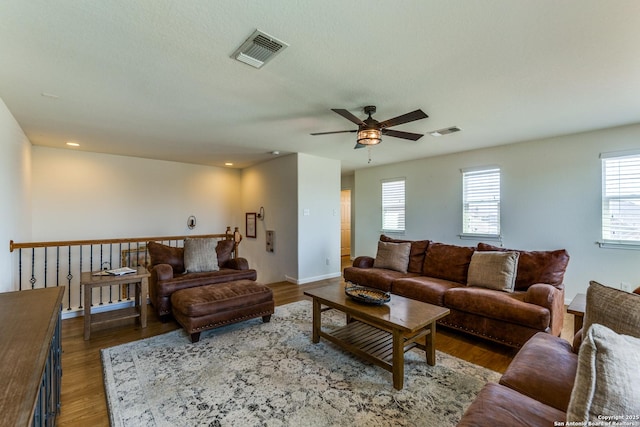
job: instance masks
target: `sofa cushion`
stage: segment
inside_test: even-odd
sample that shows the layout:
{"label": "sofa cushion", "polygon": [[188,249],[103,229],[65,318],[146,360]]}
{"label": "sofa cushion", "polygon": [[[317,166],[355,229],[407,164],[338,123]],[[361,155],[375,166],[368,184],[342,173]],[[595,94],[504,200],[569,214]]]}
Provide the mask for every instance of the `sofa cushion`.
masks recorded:
{"label": "sofa cushion", "polygon": [[371,268],[348,267],[344,269],[344,280],[358,285],[379,289],[387,292],[391,291],[391,285],[393,281],[400,278],[418,276],[414,273],[403,273],[396,271],[387,269]]}
{"label": "sofa cushion", "polygon": [[414,277],[400,278],[393,281],[391,291],[395,294],[408,298],[440,306],[444,306],[444,295],[446,291],[452,288],[462,286],[458,283],[447,280],[427,277],[425,276]]}
{"label": "sofa cushion", "polygon": [[460,287],[447,290],[444,296],[444,306],[454,310],[471,313],[489,318],[526,326],[543,332],[550,326],[550,311],[546,308],[527,303],[520,299],[525,296],[521,293],[507,293],[483,288],[471,287]]}
{"label": "sofa cushion", "polygon": [[593,324],[601,324],[613,330],[614,332],[640,338],[640,295],[605,286],[592,280],[588,289],[587,288],[585,313],[583,323],[583,334],[587,333],[589,327]]}
{"label": "sofa cushion", "polygon": [[509,292],[513,292],[515,283],[516,272],[518,261],[519,253],[514,251],[507,252],[495,251],[485,251],[487,252],[476,251],[472,256],[469,268],[467,282],[467,286],[476,286],[491,289]]}
{"label": "sofa cushion", "polygon": [[184,249],[180,247],[173,247],[151,241],[147,243],[147,247],[150,258],[151,266],[162,264],[167,264],[171,266],[174,274],[181,274],[185,272],[184,261]]}
{"label": "sofa cushion", "polygon": [[515,288],[517,290],[525,290],[534,283],[545,283],[557,286],[562,285],[564,276],[569,260],[569,255],[565,249],[550,251],[526,251],[502,248],[480,242],[477,246],[478,251],[516,251],[520,253],[518,264]]}
{"label": "sofa cushion", "polygon": [[411,273],[421,273],[427,248],[430,242],[429,240],[421,240],[417,241],[397,239],[391,238],[383,234],[380,237],[380,241],[396,243],[411,243],[411,249],[407,271]]}
{"label": "sofa cushion", "polygon": [[563,339],[544,332],[539,332],[525,343],[513,359],[499,382],[504,385],[534,399],[564,412],[568,406],[575,378],[576,372],[578,355],[573,352],[571,344]]}
{"label": "sofa cushion", "polygon": [[457,427],[513,426],[523,427],[528,426],[547,426],[560,425],[566,418],[565,413],[519,393],[511,389],[495,383],[487,383],[481,390],[477,397],[467,409]]}
{"label": "sofa cushion", "polygon": [[[603,420],[601,416],[640,416],[640,372],[638,368],[640,364],[640,339],[626,335],[620,335],[600,324],[593,324],[588,330],[580,348],[576,378],[567,413],[567,420],[578,422],[590,421],[599,422],[612,420]],[[628,417],[616,421],[629,422]],[[634,418],[630,425],[635,425],[638,420]]]}
{"label": "sofa cushion", "polygon": [[217,243],[217,239],[213,238],[187,238],[184,243],[184,257],[185,271],[191,273],[217,271],[219,270],[216,248]]}
{"label": "sofa cushion", "polygon": [[395,243],[378,241],[378,245],[377,254],[374,263],[374,268],[384,268],[406,273],[408,265],[411,246],[410,243]]}
{"label": "sofa cushion", "polygon": [[236,243],[232,240],[228,240],[224,239],[225,240],[219,240],[216,246],[216,251],[218,263],[219,266],[224,266],[232,257],[233,251]]}
{"label": "sofa cushion", "polygon": [[423,267],[423,275],[426,276],[448,280],[463,284],[466,284],[469,265],[475,248],[431,242],[428,246]]}

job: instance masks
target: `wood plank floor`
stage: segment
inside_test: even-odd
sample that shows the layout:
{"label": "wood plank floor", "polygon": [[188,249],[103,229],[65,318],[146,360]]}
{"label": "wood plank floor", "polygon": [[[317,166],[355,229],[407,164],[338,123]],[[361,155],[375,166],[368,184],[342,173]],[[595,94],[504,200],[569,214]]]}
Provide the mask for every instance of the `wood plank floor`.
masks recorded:
{"label": "wood plank floor", "polygon": [[[61,407],[61,413],[58,419],[58,426],[108,426],[109,422],[104,389],[100,349],[117,345],[169,332],[180,327],[173,321],[163,323],[159,321],[153,309],[149,306],[148,325],[144,330],[130,320],[113,324],[101,330],[92,329],[91,341],[83,341],[83,317],[63,320],[62,325],[63,369]],[[436,337],[436,346],[438,350],[499,372],[504,372],[515,353],[514,350],[495,344],[473,338],[440,327]],[[273,290],[276,305],[282,305],[305,299],[303,292],[308,289],[333,283],[341,283],[341,279],[332,279],[304,285],[296,285],[284,282],[269,285]],[[566,313],[562,337],[569,339],[573,334],[573,316]]]}

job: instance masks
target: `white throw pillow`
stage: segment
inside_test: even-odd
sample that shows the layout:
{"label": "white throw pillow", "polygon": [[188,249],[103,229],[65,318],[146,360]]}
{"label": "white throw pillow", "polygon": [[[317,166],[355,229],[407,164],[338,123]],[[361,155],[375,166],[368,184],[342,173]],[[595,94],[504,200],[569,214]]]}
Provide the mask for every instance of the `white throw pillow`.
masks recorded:
{"label": "white throw pillow", "polygon": [[467,286],[475,286],[510,292],[514,291],[519,256],[519,252],[513,251],[506,252],[498,251],[475,251],[472,256],[468,271],[467,282]]}
{"label": "white throw pillow", "polygon": [[[579,351],[578,364],[576,378],[567,411],[567,421],[582,422],[607,422],[611,421],[626,422],[636,425],[640,424],[640,420],[636,418],[625,418],[631,416],[640,416],[640,339],[626,335],[620,335],[603,325],[594,323],[588,330]],[[621,418],[606,418],[608,417],[623,417]]]}
{"label": "white throw pillow", "polygon": [[190,273],[198,272],[219,271],[216,249],[218,241],[214,238],[195,238],[193,239],[186,239],[184,245],[184,258],[185,272]]}
{"label": "white throw pillow", "polygon": [[377,254],[374,263],[373,267],[378,268],[384,268],[401,272],[403,273],[407,273],[411,247],[411,243],[395,243],[379,241]]}

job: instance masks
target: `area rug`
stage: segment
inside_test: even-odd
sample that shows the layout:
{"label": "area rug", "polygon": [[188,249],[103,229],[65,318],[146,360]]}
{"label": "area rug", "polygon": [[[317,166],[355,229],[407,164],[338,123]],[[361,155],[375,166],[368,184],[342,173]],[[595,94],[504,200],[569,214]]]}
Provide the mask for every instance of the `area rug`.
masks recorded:
{"label": "area rug", "polygon": [[[256,319],[204,332],[198,343],[192,344],[184,331],[178,330],[158,336],[102,350],[105,386],[112,426],[368,426],[454,426],[485,383],[499,380],[499,374],[439,352],[436,366],[428,366],[424,352],[415,349],[405,353],[405,377],[403,391],[393,389],[391,373],[375,365],[367,363],[324,340],[314,345],[311,341],[311,302],[301,301],[277,308],[269,324]],[[336,327],[344,324],[344,314],[331,310],[323,314],[323,326]]]}

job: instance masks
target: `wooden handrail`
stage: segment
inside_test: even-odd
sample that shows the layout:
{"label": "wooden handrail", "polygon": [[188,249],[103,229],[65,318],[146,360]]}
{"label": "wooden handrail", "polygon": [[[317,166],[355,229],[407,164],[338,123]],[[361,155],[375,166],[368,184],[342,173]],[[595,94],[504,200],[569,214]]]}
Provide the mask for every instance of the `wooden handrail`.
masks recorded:
{"label": "wooden handrail", "polygon": [[64,246],[80,246],[87,245],[110,244],[129,243],[138,242],[159,241],[182,240],[186,238],[224,238],[228,240],[234,240],[236,248],[242,239],[242,237],[237,226],[232,234],[231,227],[227,227],[226,233],[198,235],[182,236],[169,236],[151,237],[129,238],[106,239],[84,240],[60,241],[38,242],[17,243],[10,239],[10,253],[15,249],[38,248]]}

